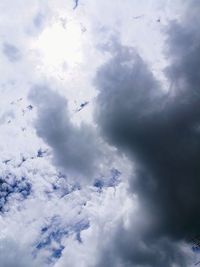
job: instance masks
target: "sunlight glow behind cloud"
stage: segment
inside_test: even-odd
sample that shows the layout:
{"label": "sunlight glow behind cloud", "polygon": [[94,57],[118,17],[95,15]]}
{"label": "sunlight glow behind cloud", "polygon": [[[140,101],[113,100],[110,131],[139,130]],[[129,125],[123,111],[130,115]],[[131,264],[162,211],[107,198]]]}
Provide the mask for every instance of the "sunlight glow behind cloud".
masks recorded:
{"label": "sunlight glow behind cloud", "polygon": [[60,72],[62,75],[62,71],[66,71],[66,69],[73,68],[76,64],[80,64],[82,62],[83,58],[81,47],[82,45],[82,33],[81,28],[77,21],[71,20],[64,25],[61,22],[61,20],[57,20],[50,25],[46,28],[44,30],[39,36],[37,40],[33,44],[33,49],[36,49],[39,53],[41,57],[41,62],[42,66],[38,66],[38,68],[45,68],[47,72]]}

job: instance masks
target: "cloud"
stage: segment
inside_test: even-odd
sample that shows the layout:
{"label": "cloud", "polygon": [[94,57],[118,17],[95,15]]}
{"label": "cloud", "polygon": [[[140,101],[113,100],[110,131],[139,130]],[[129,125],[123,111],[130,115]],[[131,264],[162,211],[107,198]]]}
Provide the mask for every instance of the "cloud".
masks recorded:
{"label": "cloud", "polygon": [[30,182],[26,181],[28,179],[25,177],[21,177],[19,178],[14,175],[10,173],[6,175],[2,175],[0,178],[0,212],[3,212],[8,211],[10,203],[10,201],[18,200],[19,201],[25,200],[31,193],[31,186]]}
{"label": "cloud", "polygon": [[36,123],[36,129],[38,134],[53,150],[55,164],[65,170],[69,175],[69,173],[74,176],[83,177],[87,180],[91,179],[92,175],[97,167],[97,160],[100,156],[99,144],[94,130],[91,126],[85,124],[81,124],[80,127],[76,127],[70,120],[67,108],[67,100],[54,91],[44,86],[35,86],[35,88],[31,90],[30,97],[33,102],[38,108],[38,117]]}
{"label": "cloud", "polygon": [[[167,93],[162,89],[162,84],[152,74],[151,69],[160,69],[152,73],[159,73],[163,58],[161,54],[163,39],[161,28],[174,13],[180,13],[184,4],[172,1],[130,1],[114,4],[114,1],[85,1],[75,12],[72,10],[73,0],[54,3],[37,1],[30,6],[19,0],[13,2],[8,0],[2,2],[1,23],[2,46],[2,96],[1,104],[3,112],[0,119],[2,135],[1,142],[1,163],[0,196],[2,204],[0,222],[2,233],[7,241],[0,239],[0,262],[3,267],[47,266],[94,267],[161,267],[189,266],[190,252],[183,242],[185,237],[197,232],[199,222],[198,209],[198,182],[199,168],[197,164],[199,146],[198,139],[199,131],[198,114],[199,60],[199,20],[197,16],[199,11],[195,2],[195,8],[187,12],[188,19],[181,22],[172,21],[167,31],[169,37],[165,42],[169,47],[167,54],[170,64],[165,73],[171,85],[171,91]],[[63,31],[73,31],[73,24],[79,32],[83,24],[87,29],[81,38],[83,56],[80,64],[73,64],[64,69],[53,60],[51,68],[44,56],[42,47],[36,45],[38,39],[47,30],[53,30],[55,26],[63,27]],[[103,137],[121,153],[119,158],[114,147],[105,148],[99,140],[101,136],[97,135],[95,125],[91,126],[83,123],[77,126],[72,119],[68,110],[68,101],[57,93],[53,85],[37,85],[31,89],[30,98],[32,102],[27,101],[27,93],[31,84],[39,84],[39,80],[51,77],[54,84],[60,84],[69,100],[69,106],[73,102],[90,101],[89,107],[74,115],[78,120],[92,121],[93,97],[96,93],[91,84],[91,77],[96,73],[96,66],[111,55],[112,59],[98,71],[96,82],[99,92],[96,122],[98,123]],[[109,34],[116,32],[121,37],[123,45],[113,39],[111,46],[100,47],[104,53],[96,51],[95,42],[99,47]],[[90,186],[81,187],[74,182],[74,178],[89,182]],[[127,192],[127,182],[131,166],[133,171],[130,181],[130,193]],[[133,21],[132,16],[145,14],[143,20]],[[129,46],[133,44],[139,48],[140,55]],[[150,62],[151,68],[145,63],[144,57]],[[32,122],[37,111],[37,117],[34,126]],[[27,108],[31,103],[33,110],[29,112]],[[5,44],[10,45],[10,49],[5,50]],[[42,259],[42,264],[32,258]]]}
{"label": "cloud", "polygon": [[[110,245],[113,258],[119,258],[115,264],[109,264],[109,258],[98,266],[171,266],[175,264],[179,266],[188,266],[187,259],[177,249],[178,242],[186,240],[188,236],[193,236],[199,234],[200,218],[198,214],[200,203],[199,193],[200,183],[200,108],[199,86],[200,82],[200,63],[199,59],[200,47],[200,37],[198,27],[199,23],[198,12],[193,10],[193,5],[181,24],[176,21],[170,22],[167,33],[168,56],[171,64],[165,71],[171,85],[171,90],[165,93],[162,86],[153,75],[149,67],[133,48],[117,44],[110,60],[99,69],[95,81],[99,94],[97,100],[97,122],[105,139],[110,143],[129,156],[132,160],[135,171],[130,182],[132,191],[138,195],[141,210],[141,214],[146,214],[146,219],[152,222],[151,227],[145,226],[139,231],[138,238],[132,234],[135,226],[134,222],[130,231],[120,230],[116,233],[116,237]],[[139,242],[143,242],[141,248]]]}
{"label": "cloud", "polygon": [[16,62],[16,61],[20,60],[21,56],[21,54],[18,48],[17,47],[13,45],[8,43],[4,43],[3,46],[3,52],[8,59],[8,60],[12,62]]}
{"label": "cloud", "polygon": [[139,233],[133,229],[126,229],[122,226],[119,226],[116,230],[114,235],[106,245],[103,249],[100,254],[99,260],[95,267],[102,267],[100,266],[111,267],[113,266],[118,267],[136,267],[144,266],[148,267],[153,266],[165,266],[163,267],[176,266],[187,267],[191,261],[190,253],[180,244],[173,242],[166,238],[156,239],[148,237],[143,234]]}
{"label": "cloud", "polygon": [[34,267],[45,266],[40,264],[39,261],[34,260],[29,250],[24,247],[20,244],[15,242],[14,240],[10,239],[3,239],[1,240],[0,249],[0,258],[1,266],[6,267],[28,267],[26,266]]}

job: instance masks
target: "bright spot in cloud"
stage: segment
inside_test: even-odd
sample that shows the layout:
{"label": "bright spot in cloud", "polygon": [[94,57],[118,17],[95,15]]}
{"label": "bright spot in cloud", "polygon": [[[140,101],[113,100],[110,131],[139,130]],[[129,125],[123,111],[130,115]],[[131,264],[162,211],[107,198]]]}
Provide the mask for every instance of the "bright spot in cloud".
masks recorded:
{"label": "bright spot in cloud", "polygon": [[63,72],[74,67],[75,65],[80,63],[83,61],[82,50],[82,34],[80,25],[74,21],[69,21],[64,27],[59,20],[52,25],[45,29],[34,43],[32,48],[35,49],[39,52],[40,60],[41,65],[37,67],[43,70],[42,66],[47,71],[51,73],[54,72],[54,74],[63,74]]}

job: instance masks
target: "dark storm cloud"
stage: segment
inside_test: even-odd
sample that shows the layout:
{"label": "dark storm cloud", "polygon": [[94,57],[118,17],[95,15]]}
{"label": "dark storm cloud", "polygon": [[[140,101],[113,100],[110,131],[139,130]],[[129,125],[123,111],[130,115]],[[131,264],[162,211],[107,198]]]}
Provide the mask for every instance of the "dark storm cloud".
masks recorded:
{"label": "dark storm cloud", "polygon": [[[119,243],[115,242],[114,251],[121,259],[125,266],[172,266],[173,262],[181,266],[185,266],[176,255],[174,248],[177,241],[183,240],[190,236],[200,234],[200,218],[199,214],[200,198],[200,50],[200,39],[198,13],[192,12],[192,16],[188,13],[189,19],[180,24],[174,21],[170,23],[167,33],[168,55],[171,61],[170,66],[165,70],[171,84],[171,91],[165,94],[159,83],[152,74],[149,68],[138,54],[131,48],[117,45],[111,60],[99,69],[95,81],[99,92],[97,114],[97,121],[106,140],[128,155],[132,159],[135,170],[135,174],[130,182],[132,191],[138,195],[142,211],[148,214],[154,222],[151,228],[142,229],[147,233],[140,232],[140,237],[150,250],[140,249],[138,244],[133,235],[130,241],[128,233],[122,234],[118,233]],[[157,259],[156,253],[162,253],[162,262]],[[167,238],[167,243],[160,243],[163,237]]]}
{"label": "dark storm cloud", "polygon": [[96,167],[96,161],[99,156],[98,143],[94,131],[89,125],[83,124],[78,127],[74,126],[70,120],[67,108],[67,103],[66,99],[54,91],[45,86],[36,86],[31,90],[30,97],[38,109],[38,117],[36,123],[36,129],[38,134],[53,150],[54,160],[55,164],[64,169],[68,173],[84,177],[89,180]]}

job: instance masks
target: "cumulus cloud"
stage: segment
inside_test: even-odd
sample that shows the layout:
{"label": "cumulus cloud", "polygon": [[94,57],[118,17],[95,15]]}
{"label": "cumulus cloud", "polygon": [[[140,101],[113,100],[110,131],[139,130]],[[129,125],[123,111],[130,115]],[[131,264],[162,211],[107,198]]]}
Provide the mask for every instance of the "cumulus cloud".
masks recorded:
{"label": "cumulus cloud", "polygon": [[16,62],[16,61],[20,60],[21,56],[19,49],[15,46],[11,44],[7,43],[4,43],[3,48],[3,52],[8,59],[8,60],[12,62]]}
{"label": "cumulus cloud", "polygon": [[36,123],[36,129],[38,134],[53,150],[55,164],[65,170],[67,174],[69,174],[80,177],[84,177],[89,180],[97,167],[97,160],[100,156],[99,143],[94,130],[90,125],[82,124],[78,128],[71,122],[67,108],[67,100],[56,92],[44,86],[36,86],[31,90],[30,97],[38,109],[38,117]]}
{"label": "cumulus cloud", "polygon": [[153,222],[150,227],[146,226],[139,232],[139,238],[133,234],[134,222],[131,229],[127,232],[120,229],[116,234],[116,238],[110,246],[115,248],[112,252],[119,260],[114,264],[105,258],[103,266],[174,266],[188,266],[187,260],[177,248],[176,243],[187,239],[187,237],[199,234],[200,217],[197,215],[200,203],[199,195],[200,181],[200,167],[199,163],[200,157],[200,110],[199,85],[200,77],[199,73],[200,65],[199,57],[200,47],[199,31],[197,25],[199,25],[198,12],[193,12],[194,6],[190,6],[191,14],[189,11],[181,24],[175,21],[170,22],[167,32],[168,36],[167,42],[170,65],[165,72],[171,84],[170,92],[164,92],[162,86],[153,75],[149,67],[133,48],[117,45],[111,59],[99,69],[95,81],[99,94],[97,101],[97,121],[104,137],[110,143],[129,156],[132,160],[135,171],[130,182],[132,192],[137,193],[140,203],[141,213],[148,214],[146,219]]}
{"label": "cumulus cloud", "polygon": [[11,239],[1,239],[0,248],[0,258],[1,266],[6,267],[28,267],[26,266],[34,267],[38,266],[36,267],[45,266],[40,264],[39,261],[34,260],[32,254],[31,256],[31,252],[20,244],[20,246],[18,243]]}
{"label": "cumulus cloud", "polygon": [[[182,1],[138,1],[130,0],[120,3],[86,0],[74,12],[73,7],[74,0],[43,3],[40,0],[28,5],[21,0],[12,1],[6,0],[1,3],[1,30],[2,40],[0,51],[2,57],[1,106],[0,124],[1,128],[0,152],[2,157],[0,180],[0,266],[5,267],[37,267],[43,266],[67,267],[186,267],[191,266],[191,250],[185,238],[198,234],[200,220],[198,215],[199,199],[199,182],[200,168],[198,163],[200,150],[199,137],[200,130],[199,125],[200,114],[199,109],[199,54],[200,50],[199,17],[199,9],[195,1],[189,1],[192,7],[186,10],[185,18],[181,22],[176,20],[171,21],[165,32],[168,37],[164,38],[162,28],[169,18],[179,17],[187,4]],[[78,35],[78,51],[68,56],[72,63],[65,66],[68,59],[65,48],[60,52],[56,42],[51,53],[48,48],[49,40],[53,40],[58,32],[60,42],[67,37],[66,48],[77,45],[73,37]],[[110,60],[100,68],[96,76],[95,85],[99,92],[97,99],[96,122],[92,120],[94,103],[93,98],[97,94],[91,80],[96,73],[96,67],[107,59]],[[89,101],[88,107],[72,115],[67,106],[83,101]],[[40,81],[46,79],[63,88],[67,98],[57,93],[56,88],[49,84],[39,85]],[[161,69],[166,63],[162,49],[164,42],[167,47],[166,57],[169,64],[162,75]],[[113,37],[111,43],[101,44],[116,32],[122,43]],[[170,86],[169,92],[164,91],[167,86],[160,81],[165,76]],[[80,187],[78,183],[74,182],[75,178],[87,183]],[[89,121],[91,125],[84,123],[77,126],[76,121]],[[45,32],[49,32],[49,38],[43,40]],[[31,85],[36,84],[26,98]],[[141,19],[135,20],[132,18],[141,15]],[[127,184],[128,178],[130,186],[127,193]],[[56,60],[57,51],[61,60]],[[107,143],[102,141],[102,136]]]}

